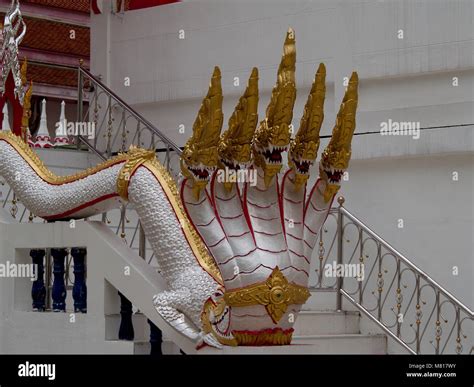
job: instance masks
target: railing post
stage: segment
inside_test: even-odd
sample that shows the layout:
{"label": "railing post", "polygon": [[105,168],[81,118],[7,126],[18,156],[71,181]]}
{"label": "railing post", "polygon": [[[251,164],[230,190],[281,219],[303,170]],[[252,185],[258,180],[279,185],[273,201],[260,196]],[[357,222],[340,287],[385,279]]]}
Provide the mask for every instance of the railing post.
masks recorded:
{"label": "railing post", "polygon": [[118,292],[121,302],[120,312],[121,316],[121,321],[119,331],[119,340],[134,340],[134,331],[132,319],[132,314],[133,312],[132,307],[132,303],[120,292]]}
{"label": "railing post", "polygon": [[67,250],[63,248],[57,249],[51,249],[51,253],[53,257],[54,266],[53,270],[54,278],[52,291],[53,309],[54,312],[65,311],[66,307],[66,288],[64,279],[65,269],[65,259],[67,255]]}
{"label": "railing post", "polygon": [[150,342],[151,348],[150,355],[162,355],[162,332],[152,321],[148,319],[148,323],[150,326]]}
{"label": "railing post", "polygon": [[45,310],[51,310],[52,306],[52,267],[51,262],[52,264],[51,253],[51,249],[47,248],[49,249],[46,249],[45,262],[45,281],[46,299]]}
{"label": "railing post", "polygon": [[139,256],[146,260],[146,242],[145,233],[141,222],[139,222]]}
{"label": "railing post", "polygon": [[44,262],[43,260],[46,254],[45,250],[39,249],[33,249],[29,252],[35,267],[37,278],[33,283],[32,288],[32,304],[33,310],[41,311],[45,311],[45,306],[46,292],[44,278]]}
{"label": "railing post", "polygon": [[[342,265],[343,261],[343,215],[342,211],[343,205],[345,201],[344,197],[340,196],[337,200],[339,204],[338,210],[337,225],[337,266]],[[336,307],[337,311],[342,311],[342,295],[341,291],[343,284],[343,277],[338,275],[336,283],[337,292]]]}
{"label": "railing post", "polygon": [[73,258],[74,266],[74,282],[72,294],[74,302],[74,311],[76,312],[87,313],[87,288],[85,279],[86,273],[86,269],[85,258],[88,251],[84,248],[71,248],[71,254]]}
{"label": "railing post", "polygon": [[[83,64],[83,60],[81,59],[79,60],[78,75],[78,87],[77,91],[78,95],[77,104],[77,118],[76,122],[78,123],[83,121],[83,77],[81,69]],[[76,136],[76,146],[78,150],[80,147],[80,143],[79,136],[80,135]]]}
{"label": "railing post", "polygon": [[[148,319],[147,321],[150,327],[150,340],[149,338],[151,348],[150,355],[162,355],[162,332],[152,321]],[[140,221],[139,226],[139,255],[146,261],[146,239],[144,230],[142,225]]]}

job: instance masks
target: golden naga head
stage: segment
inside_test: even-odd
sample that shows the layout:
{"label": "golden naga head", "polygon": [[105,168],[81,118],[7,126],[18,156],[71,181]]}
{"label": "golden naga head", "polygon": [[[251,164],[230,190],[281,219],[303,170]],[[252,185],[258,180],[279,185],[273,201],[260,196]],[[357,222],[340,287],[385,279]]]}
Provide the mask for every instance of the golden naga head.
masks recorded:
{"label": "golden naga head", "polygon": [[320,177],[326,181],[326,186],[324,194],[325,201],[328,202],[339,189],[341,179],[345,171],[348,167],[351,155],[351,143],[356,124],[355,118],[358,100],[358,76],[356,72],[353,72],[351,77],[337,116],[336,122],[330,142],[322,154],[322,158],[320,164]]}
{"label": "golden naga head", "polygon": [[[24,142],[27,142],[28,130],[29,124],[29,120],[31,116],[31,100],[33,89],[33,83],[31,80],[30,83],[25,93],[25,94],[23,102],[23,111],[21,121],[21,136]],[[26,84],[26,79],[25,82]]]}
{"label": "golden naga head", "polygon": [[326,68],[322,62],[318,69],[309,95],[305,106],[303,115],[300,122],[300,126],[295,137],[291,142],[288,157],[289,166],[294,170],[295,174],[294,180],[295,189],[298,190],[305,185],[309,177],[309,171],[316,158],[320,143],[320,130],[324,117],[324,105],[326,88],[325,86]]}
{"label": "golden naga head", "polygon": [[27,82],[27,58],[25,57],[22,64],[20,71],[20,78],[23,86],[25,86]]}
{"label": "golden naga head", "polygon": [[264,173],[265,185],[268,187],[275,176],[280,172],[282,165],[282,152],[287,151],[290,140],[290,127],[293,115],[293,109],[296,97],[295,72],[296,55],[295,44],[295,36],[294,31],[290,28],[287,33],[284,45],[282,58],[279,67],[277,81],[273,89],[270,101],[266,111],[266,116],[264,120],[260,122],[259,126],[255,132],[253,143],[253,148],[254,164],[262,169]]}
{"label": "golden naga head", "polygon": [[[244,93],[240,98],[238,103],[232,115],[229,120],[228,129],[221,135],[218,146],[219,164],[219,168],[227,168],[236,170],[249,168],[252,154],[251,149],[251,145],[258,119],[258,72],[257,68],[253,68],[247,87]],[[233,183],[230,183],[225,187],[229,189]]]}
{"label": "golden naga head", "polygon": [[212,173],[217,166],[218,160],[218,153],[217,149],[223,121],[222,104],[223,100],[221,82],[221,74],[219,68],[215,67],[211,80],[208,92],[203,101],[193,126],[193,135],[189,138],[184,147],[181,157],[181,170],[184,176],[192,180],[195,197],[198,198],[202,189],[206,186]]}

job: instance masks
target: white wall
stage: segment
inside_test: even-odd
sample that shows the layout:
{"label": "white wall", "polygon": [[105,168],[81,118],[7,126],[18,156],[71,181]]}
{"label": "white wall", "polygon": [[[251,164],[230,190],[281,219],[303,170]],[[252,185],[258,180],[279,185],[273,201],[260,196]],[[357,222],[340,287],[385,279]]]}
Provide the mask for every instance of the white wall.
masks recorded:
{"label": "white wall", "polygon": [[[262,117],[274,82],[286,30],[290,25],[296,30],[298,97],[294,111],[294,123],[297,127],[314,73],[320,61],[326,62],[327,73],[326,119],[321,134],[330,134],[344,89],[342,79],[356,69],[360,77],[360,95],[356,133],[377,132],[383,120],[419,121],[423,131],[419,140],[406,137],[383,137],[377,134],[359,135],[354,138],[350,178],[341,192],[347,197],[347,207],[467,304],[473,306],[473,235],[474,205],[473,201],[474,57],[474,3],[462,0],[442,1],[260,1],[192,1],[114,15],[108,13],[92,17],[92,72],[100,75],[117,93],[181,146],[190,135],[190,131],[214,65],[221,66],[226,122],[244,87],[252,66],[258,66],[260,73],[260,117]],[[405,219],[405,229],[399,230],[396,221],[401,218]],[[452,171],[459,171],[459,182],[452,182]],[[459,276],[452,276],[453,265],[459,266]],[[178,133],[180,123],[188,129],[185,134]],[[240,87],[233,86],[234,77],[240,77]],[[404,31],[404,39],[397,39],[399,29]],[[124,86],[124,77],[130,77],[130,86]],[[459,85],[453,87],[453,77],[458,77]],[[185,39],[179,39],[179,30],[184,30]]]}

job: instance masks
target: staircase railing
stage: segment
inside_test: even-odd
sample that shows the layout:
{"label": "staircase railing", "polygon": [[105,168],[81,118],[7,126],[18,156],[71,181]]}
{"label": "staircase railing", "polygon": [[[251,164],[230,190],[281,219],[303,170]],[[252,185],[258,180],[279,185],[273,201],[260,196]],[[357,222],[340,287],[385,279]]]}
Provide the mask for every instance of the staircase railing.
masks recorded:
{"label": "staircase railing", "polygon": [[339,207],[333,208],[319,236],[319,244],[318,259],[313,261],[315,265],[312,289],[319,290],[335,290],[337,294],[337,309],[341,311],[343,298],[346,299],[409,352],[414,354],[427,353],[441,354],[446,353],[472,353],[474,349],[474,313],[454,296],[367,226],[343,206],[344,198],[339,197]]}
{"label": "staircase railing", "polygon": [[[181,150],[178,146],[144,117],[125,102],[98,78],[79,65],[78,72],[78,90],[77,123],[91,123],[93,129],[87,137],[84,133],[78,133],[78,147],[81,143],[102,158],[108,158],[115,153],[128,150],[129,146],[133,145],[156,150],[158,154],[163,154],[160,161],[166,166],[170,173],[177,175],[177,164]],[[82,103],[87,100],[87,104]],[[134,135],[129,136],[130,132]]]}
{"label": "staircase railing", "polygon": [[[90,138],[78,133],[78,148],[82,143],[91,151],[104,160],[119,152],[125,151],[132,145],[155,150],[160,161],[166,168],[168,172],[176,178],[179,172],[179,157],[182,152],[180,148],[149,121],[124,101],[98,78],[83,67],[78,66],[78,89],[77,122],[92,123],[94,135]],[[146,242],[142,228],[138,219],[132,230],[132,237],[127,236],[126,225],[129,221],[126,213],[128,209],[124,208],[121,212],[120,220],[114,231],[132,248],[137,241],[140,254],[150,264],[154,256],[146,257]],[[109,223],[107,215],[104,215],[103,220]],[[83,102],[87,100],[87,105]]]}

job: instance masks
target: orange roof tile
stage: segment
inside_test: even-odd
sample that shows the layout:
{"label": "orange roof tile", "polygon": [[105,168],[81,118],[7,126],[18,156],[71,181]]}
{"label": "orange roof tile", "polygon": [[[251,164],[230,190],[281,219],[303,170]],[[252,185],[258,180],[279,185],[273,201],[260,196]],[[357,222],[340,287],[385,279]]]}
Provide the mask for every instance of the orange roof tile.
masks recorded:
{"label": "orange roof tile", "polygon": [[[27,32],[20,46],[39,50],[49,52],[63,53],[71,55],[75,55],[88,58],[90,55],[90,32],[89,28],[60,23],[46,20],[34,19],[24,17],[27,28]],[[71,38],[73,35],[74,39]]]}
{"label": "orange roof tile", "polygon": [[28,3],[45,6],[47,6],[76,11],[84,13],[90,13],[90,4],[89,0],[23,0],[23,2]]}
{"label": "orange roof tile", "polygon": [[64,69],[44,66],[32,64],[28,64],[27,71],[27,78],[28,82],[33,80],[33,84],[38,83],[59,86],[77,87],[77,71],[73,69]]}

